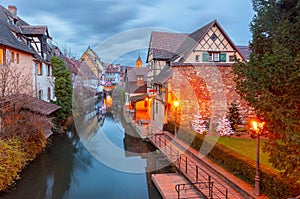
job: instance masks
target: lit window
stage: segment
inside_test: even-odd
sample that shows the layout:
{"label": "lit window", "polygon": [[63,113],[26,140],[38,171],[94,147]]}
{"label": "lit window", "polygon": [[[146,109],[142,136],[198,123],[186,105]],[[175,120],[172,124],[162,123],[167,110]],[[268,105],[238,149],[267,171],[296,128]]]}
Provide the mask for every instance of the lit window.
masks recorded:
{"label": "lit window", "polygon": [[37,65],[37,75],[42,75],[42,65],[43,64],[39,63]]}
{"label": "lit window", "polygon": [[3,63],[3,49],[0,48],[0,65],[4,64]]}

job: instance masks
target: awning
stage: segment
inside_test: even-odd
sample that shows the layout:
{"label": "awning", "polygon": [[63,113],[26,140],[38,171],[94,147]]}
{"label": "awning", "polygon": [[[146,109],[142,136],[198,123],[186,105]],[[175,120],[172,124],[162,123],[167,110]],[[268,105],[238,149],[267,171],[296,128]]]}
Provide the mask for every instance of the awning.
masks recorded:
{"label": "awning", "polygon": [[146,94],[140,94],[138,95],[137,95],[130,97],[130,101],[132,102],[136,102],[144,100],[147,96],[148,98],[148,95]]}

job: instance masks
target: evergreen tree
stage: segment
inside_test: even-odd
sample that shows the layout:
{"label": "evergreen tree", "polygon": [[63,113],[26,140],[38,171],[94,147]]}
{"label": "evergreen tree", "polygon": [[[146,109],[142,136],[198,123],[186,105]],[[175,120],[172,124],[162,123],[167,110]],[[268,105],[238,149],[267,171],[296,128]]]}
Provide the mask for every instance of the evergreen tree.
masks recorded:
{"label": "evergreen tree", "polygon": [[60,110],[55,113],[56,118],[56,122],[58,125],[62,125],[69,116],[71,115],[72,111],[72,83],[71,79],[70,72],[66,67],[63,60],[59,57],[55,56],[51,58],[51,63],[53,66],[53,76],[55,77],[55,81],[54,83],[55,87],[55,91],[56,101],[52,102],[62,107]]}
{"label": "evergreen tree", "polygon": [[253,39],[250,45],[252,52],[248,64],[237,60],[233,68],[238,91],[243,98],[246,99],[255,110],[258,117],[262,118],[266,123],[266,127],[270,137],[264,149],[270,154],[270,161],[274,167],[282,171],[285,175],[300,181],[300,106],[300,100],[299,96],[300,90],[300,0],[253,0],[253,8],[256,13],[251,24],[251,31],[253,35]]}
{"label": "evergreen tree", "polygon": [[237,125],[241,125],[242,123],[241,117],[239,111],[239,106],[238,102],[234,101],[230,104],[228,115],[228,118],[230,122],[231,129],[235,131],[237,126]]}

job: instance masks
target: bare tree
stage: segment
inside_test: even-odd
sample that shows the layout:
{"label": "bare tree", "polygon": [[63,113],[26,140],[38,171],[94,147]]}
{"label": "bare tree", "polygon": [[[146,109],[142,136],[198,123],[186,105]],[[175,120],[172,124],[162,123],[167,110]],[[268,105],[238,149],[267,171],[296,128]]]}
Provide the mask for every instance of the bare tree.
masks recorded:
{"label": "bare tree", "polygon": [[15,65],[11,64],[8,64],[10,65],[0,67],[0,101],[2,101],[3,100],[5,96],[10,96],[20,94],[26,94],[32,96],[33,92],[33,76],[29,73],[23,68],[20,68]]}

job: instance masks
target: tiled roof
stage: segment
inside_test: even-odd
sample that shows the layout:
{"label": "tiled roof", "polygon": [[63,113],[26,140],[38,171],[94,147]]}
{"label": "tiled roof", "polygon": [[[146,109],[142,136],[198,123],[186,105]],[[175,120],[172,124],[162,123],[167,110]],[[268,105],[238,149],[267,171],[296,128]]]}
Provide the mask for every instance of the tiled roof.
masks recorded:
{"label": "tiled roof", "polygon": [[160,84],[165,83],[170,77],[171,79],[171,70],[169,66],[165,66],[162,70],[152,81],[152,83],[156,83]]}
{"label": "tiled roof", "polygon": [[85,62],[81,62],[81,64],[78,70],[78,75],[82,77],[82,79],[86,80],[93,79],[97,79],[97,77],[92,70],[89,65]]}
{"label": "tiled roof", "polygon": [[[8,16],[11,16],[10,12],[2,6],[0,4],[0,44],[13,48],[29,53],[34,54],[33,50],[27,47],[27,45],[21,41],[20,41],[14,36],[12,32],[18,33],[20,32],[18,27],[9,23],[8,22]],[[25,22],[18,18],[18,22],[20,23],[24,23],[25,25]]]}
{"label": "tiled roof", "polygon": [[[187,34],[181,33],[158,32],[152,32],[150,41],[150,45],[148,50],[148,54],[152,49],[153,55],[153,59],[169,59],[174,56],[174,54],[182,43],[187,38]],[[148,63],[148,57],[146,62]]]}
{"label": "tiled roof", "polygon": [[[143,67],[137,67],[139,68],[133,67],[135,68],[127,67],[127,75],[128,81],[125,83],[127,84],[126,88],[126,92],[131,93],[146,93],[147,91],[147,68]],[[144,83],[142,86],[138,85],[137,84],[137,76],[143,76]]]}
{"label": "tiled roof", "polygon": [[138,67],[140,68],[133,68],[127,71],[127,75],[129,83],[130,82],[136,82],[137,80],[137,76],[143,76],[145,81],[147,77],[147,68],[143,67]]}
{"label": "tiled roof", "polygon": [[39,35],[48,34],[47,26],[33,26],[28,25],[24,26],[21,26],[22,33],[26,35]]}
{"label": "tiled roof", "polygon": [[40,114],[49,116],[48,115],[61,108],[60,106],[44,101],[37,98],[33,97],[23,94],[20,95],[16,95],[12,96],[6,98],[6,102],[19,104],[18,105],[23,109],[27,110]]}
{"label": "tiled roof", "polygon": [[133,93],[147,93],[147,85],[146,83],[140,86],[139,86],[135,83],[130,83],[129,86],[129,90],[126,92]]}
{"label": "tiled roof", "polygon": [[239,50],[243,57],[247,60],[249,60],[250,54],[251,54],[251,50],[249,46],[236,46]]}

